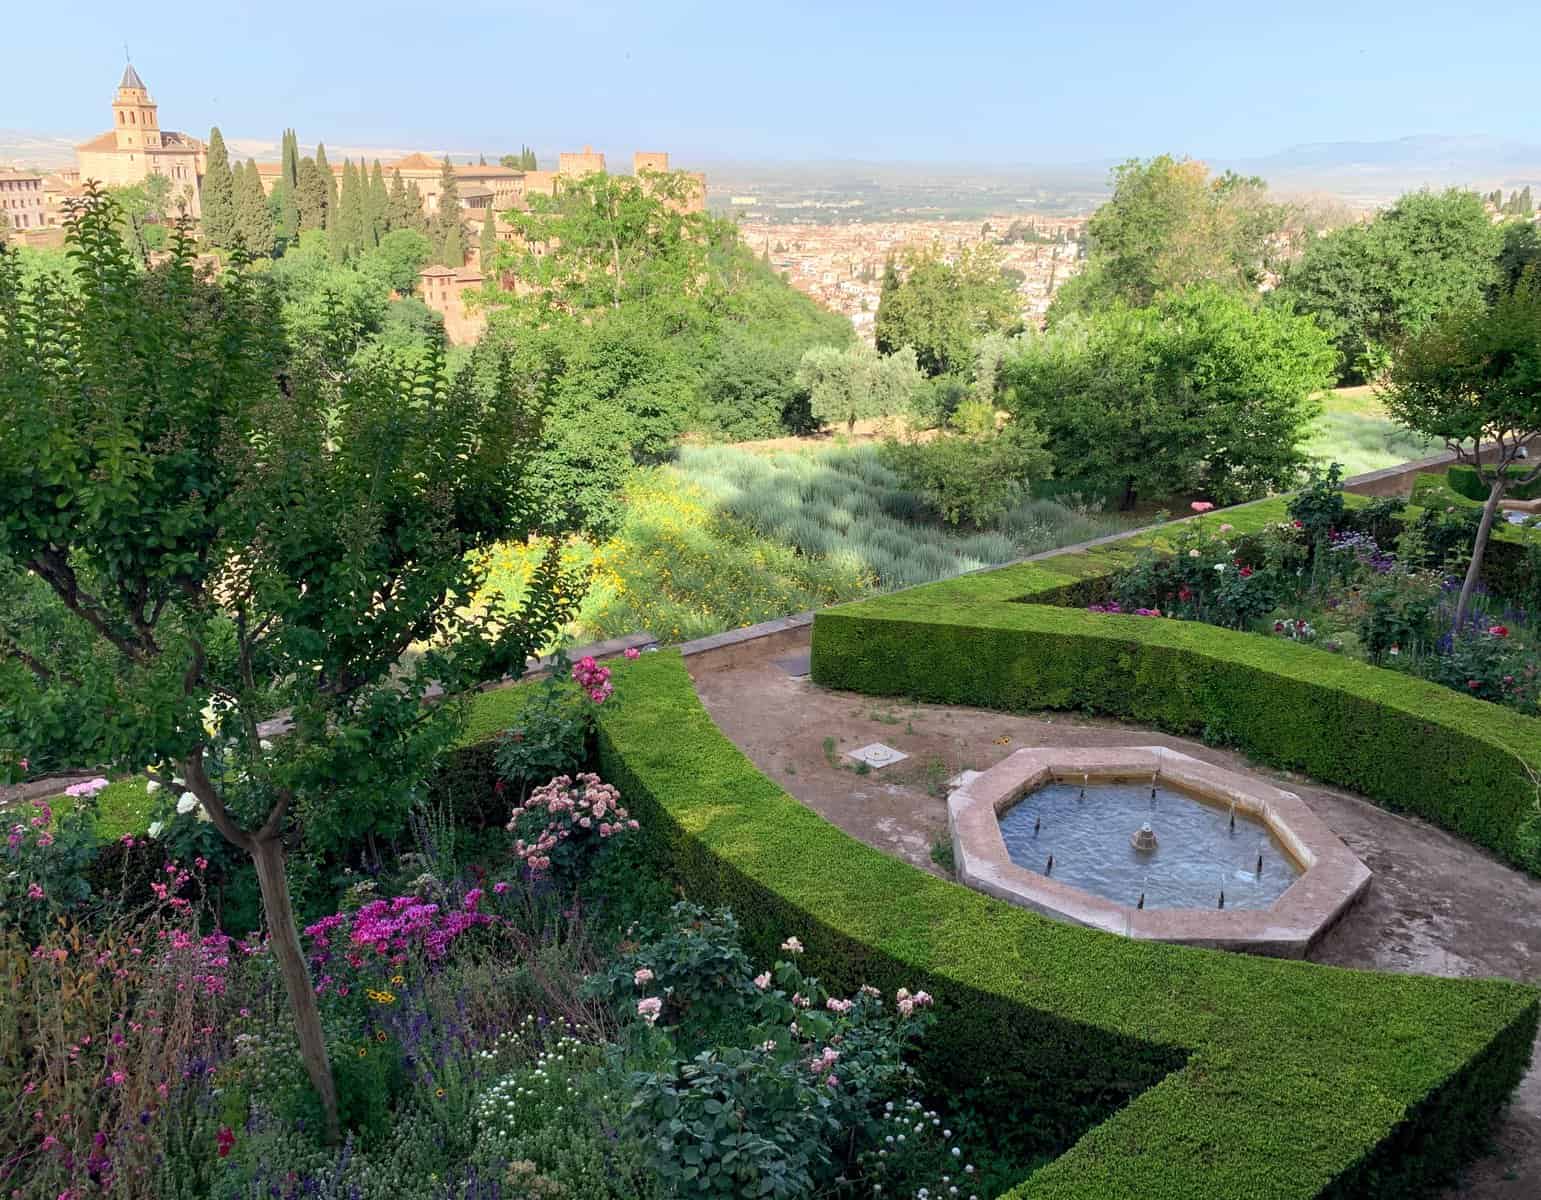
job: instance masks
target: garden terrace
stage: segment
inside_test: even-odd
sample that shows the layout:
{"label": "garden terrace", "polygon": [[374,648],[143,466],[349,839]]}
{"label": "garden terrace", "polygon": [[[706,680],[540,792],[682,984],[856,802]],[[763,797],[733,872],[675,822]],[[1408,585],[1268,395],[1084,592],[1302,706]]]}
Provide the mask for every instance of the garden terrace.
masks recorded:
{"label": "garden terrace", "polygon": [[[1541,757],[1541,721],[1427,683],[1322,651],[1193,622],[1148,620],[1061,607],[1094,599],[1143,546],[1169,544],[1169,525],[1152,533],[821,611],[814,620],[812,676],[823,687],[1012,711],[1062,709],[1107,716],[1231,746],[1255,759],[1355,791],[1393,810],[1416,814],[1529,869],[1541,868],[1526,826],[1535,818]],[[1271,500],[1224,511],[1224,518],[1241,535],[1284,517],[1283,501]]]}
{"label": "garden terrace", "polygon": [[1535,993],[1509,983],[1374,974],[1126,940],[1054,922],[944,881],[848,837],[766,778],[712,723],[679,656],[665,651],[616,670],[624,704],[602,712],[599,751],[602,771],[646,817],[650,851],[662,869],[698,902],[731,904],[762,951],[794,932],[809,946],[810,967],[834,984],[914,985],[918,978],[938,996],[941,1024],[928,1042],[924,1067],[932,1083],[988,1093],[1002,1125],[1022,1131],[1024,1155],[1056,1156],[1011,1192],[1011,1197],[1278,1197],[1406,1196],[1450,1170],[1481,1147],[1491,1119],[1526,1067],[1537,1016]]}

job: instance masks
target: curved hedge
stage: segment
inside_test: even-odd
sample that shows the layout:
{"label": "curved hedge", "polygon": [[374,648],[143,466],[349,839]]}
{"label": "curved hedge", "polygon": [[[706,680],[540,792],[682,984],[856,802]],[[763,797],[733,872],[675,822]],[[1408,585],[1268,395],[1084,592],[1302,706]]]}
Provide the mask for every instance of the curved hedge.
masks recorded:
{"label": "curved hedge", "polygon": [[[782,791],[723,737],[704,710],[677,653],[657,653],[615,670],[622,705],[601,711],[598,752],[602,771],[641,816],[654,859],[699,902],[731,904],[762,954],[794,932],[809,945],[809,966],[836,985],[925,986],[938,996],[939,1025],[928,1041],[927,1074],[951,1085],[989,1090],[1000,1103],[1019,1103],[1038,1125],[1042,1150],[1058,1156],[1009,1193],[1013,1200],[1305,1200],[1312,1197],[1405,1197],[1421,1190],[1481,1147],[1492,1116],[1526,1069],[1537,1022],[1536,993],[1513,983],[1376,974],[1128,940],[1046,919],[926,874],[851,838]],[[1034,694],[1042,669],[1019,670],[1023,630],[1007,626],[982,632],[998,657],[985,663],[1003,701]],[[868,642],[857,657],[884,683],[899,679],[896,657]],[[886,646],[892,622],[874,621],[877,643]],[[1164,666],[1144,658],[1130,678]],[[1062,666],[1063,688],[1074,687],[1073,671]],[[937,670],[944,656],[925,650]]]}
{"label": "curved hedge", "polygon": [[[1536,872],[1537,789],[1526,768],[1541,774],[1541,721],[1416,678],[1297,644],[1197,623],[1093,613],[1046,603],[1094,587],[1126,564],[1142,539],[1078,553],[1068,553],[822,611],[814,618],[812,677],[826,687],[1009,710],[1072,709],[1106,715],[1234,746],[1252,757],[1356,791],[1391,809],[1414,813]],[[1224,513],[1243,532],[1283,513],[1276,501]]]}

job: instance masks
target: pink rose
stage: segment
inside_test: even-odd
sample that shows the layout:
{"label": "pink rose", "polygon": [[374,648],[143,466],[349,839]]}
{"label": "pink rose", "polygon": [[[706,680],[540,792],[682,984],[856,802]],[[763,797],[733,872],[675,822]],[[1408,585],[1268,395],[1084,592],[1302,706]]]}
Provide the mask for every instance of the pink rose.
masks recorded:
{"label": "pink rose", "polygon": [[648,997],[638,1001],[637,1010],[639,1016],[650,1025],[655,1024],[661,1014],[662,1004],[662,999],[658,997]]}
{"label": "pink rose", "polygon": [[[627,647],[624,652],[624,657],[629,660],[634,660],[640,657],[640,651],[634,647]],[[22,765],[25,767],[25,760]]]}
{"label": "pink rose", "polygon": [[1212,502],[1204,501],[1193,501],[1190,507],[1193,511],[1201,514],[1213,510],[1215,506]]}

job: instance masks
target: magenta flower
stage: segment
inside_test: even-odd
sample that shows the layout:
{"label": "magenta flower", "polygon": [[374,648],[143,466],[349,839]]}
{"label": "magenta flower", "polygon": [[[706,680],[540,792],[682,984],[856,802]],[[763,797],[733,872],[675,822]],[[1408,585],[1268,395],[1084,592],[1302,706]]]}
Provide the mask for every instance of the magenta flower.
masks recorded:
{"label": "magenta flower", "polygon": [[640,651],[634,647],[628,647],[624,652],[624,657],[629,660],[634,660],[640,657]]}
{"label": "magenta flower", "polygon": [[27,895],[31,900],[41,900],[45,898],[45,893],[42,887],[35,882],[28,885]]}

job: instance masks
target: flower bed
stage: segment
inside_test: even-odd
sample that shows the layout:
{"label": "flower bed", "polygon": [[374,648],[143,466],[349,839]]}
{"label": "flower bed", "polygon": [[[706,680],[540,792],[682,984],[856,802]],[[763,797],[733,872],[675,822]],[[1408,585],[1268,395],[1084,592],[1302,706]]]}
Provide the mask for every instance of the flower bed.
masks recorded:
{"label": "flower bed", "polygon": [[[1187,1198],[1406,1197],[1480,1148],[1491,1118],[1524,1071],[1536,1025],[1536,994],[1515,984],[1370,974],[1136,942],[1055,923],[940,880],[851,839],[766,779],[711,723],[678,656],[661,652],[623,668],[627,706],[599,715],[600,768],[640,814],[649,854],[700,902],[732,902],[755,949],[767,954],[793,929],[810,945],[809,964],[834,988],[865,980],[884,988],[920,985],[937,996],[937,1025],[925,1043],[923,1070],[935,1084],[995,1093],[998,1121],[1032,1127],[1043,1153],[1059,1155],[1008,1193],[1013,1199],[1100,1200],[1112,1196]],[[890,597],[883,615],[842,621],[845,655],[832,659],[825,629],[822,671],[834,662],[871,664],[882,683],[906,679],[890,630],[906,626],[905,654],[917,649],[916,629],[938,636],[945,612],[889,615],[900,597]],[[984,643],[961,668],[939,673],[951,690],[964,691],[966,670],[989,661],[994,697],[1029,694],[1035,683],[1007,650],[1023,642],[1023,628],[1004,621],[975,635]],[[1213,630],[998,603],[1073,628],[1109,624],[1219,634]],[[940,586],[1009,601],[1022,579],[1007,586],[998,572]],[[1045,570],[1043,582],[1074,583],[1077,569]],[[950,643],[928,659],[933,672],[960,646]]]}

